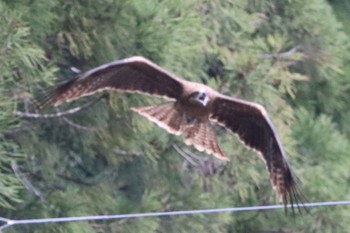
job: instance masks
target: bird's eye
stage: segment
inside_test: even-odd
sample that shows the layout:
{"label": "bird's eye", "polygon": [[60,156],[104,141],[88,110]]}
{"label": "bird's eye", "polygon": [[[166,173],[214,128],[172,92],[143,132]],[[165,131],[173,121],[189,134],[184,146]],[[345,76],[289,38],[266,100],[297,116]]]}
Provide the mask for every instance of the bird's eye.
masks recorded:
{"label": "bird's eye", "polygon": [[198,99],[203,101],[206,97],[206,94],[205,93],[201,93],[198,97]]}

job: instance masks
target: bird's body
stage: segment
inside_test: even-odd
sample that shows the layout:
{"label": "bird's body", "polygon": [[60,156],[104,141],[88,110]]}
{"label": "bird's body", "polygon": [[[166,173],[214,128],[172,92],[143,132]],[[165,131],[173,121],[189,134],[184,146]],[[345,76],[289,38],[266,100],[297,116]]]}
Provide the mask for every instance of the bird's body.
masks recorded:
{"label": "bird's body", "polygon": [[270,174],[270,179],[273,186],[279,194],[285,206],[289,202],[293,204],[300,202],[301,194],[298,189],[297,180],[292,172],[288,163],[281,143],[266,111],[261,105],[247,101],[223,95],[208,86],[182,79],[142,57],[132,57],[126,59],[115,61],[98,67],[81,74],[74,78],[58,86],[40,101],[40,106],[51,105],[58,105],[63,102],[70,101],[105,90],[148,94],[163,97],[172,101],[160,105],[136,107],[132,109],[172,134],[183,135],[186,144],[195,146],[198,150],[206,152],[224,160],[229,159],[220,148],[212,125],[216,123],[237,135],[244,144],[261,154]]}

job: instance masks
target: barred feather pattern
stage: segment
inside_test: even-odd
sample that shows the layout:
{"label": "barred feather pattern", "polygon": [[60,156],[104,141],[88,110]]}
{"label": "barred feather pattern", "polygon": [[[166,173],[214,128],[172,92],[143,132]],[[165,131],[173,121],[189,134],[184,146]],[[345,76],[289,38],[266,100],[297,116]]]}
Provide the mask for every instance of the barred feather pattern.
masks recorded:
{"label": "barred feather pattern", "polygon": [[218,158],[222,160],[228,160],[228,158],[224,153],[220,147],[218,143],[216,135],[213,128],[208,120],[200,121],[195,121],[192,127],[187,127],[184,131],[185,143],[188,145],[193,145],[196,149],[200,151],[204,151],[209,154],[211,154]]}
{"label": "barred feather pattern", "polygon": [[105,81],[102,77],[98,77],[92,80],[92,82],[81,82],[75,84],[76,80],[80,77],[78,76],[59,85],[52,90],[47,91],[46,94],[37,100],[37,104],[40,109],[48,106],[52,104],[56,106],[60,104],[65,101],[69,102],[76,99],[86,96],[94,94],[111,88],[112,87],[105,86],[103,89],[102,86]]}
{"label": "barred feather pattern", "polygon": [[[291,204],[292,209],[292,213],[295,214],[295,207],[301,212],[300,207],[304,207],[305,210],[308,211],[302,203],[307,202],[306,198],[301,191],[299,187],[299,181],[297,177],[293,174],[288,165],[288,164],[284,163],[284,168],[281,168],[280,165],[274,164],[272,163],[269,168],[271,184],[277,192],[279,194],[280,200],[284,205]],[[287,211],[287,208],[284,210]]]}
{"label": "barred feather pattern", "polygon": [[183,92],[183,81],[171,74],[152,62],[142,57],[137,57],[137,56],[108,63],[87,71],[57,86],[53,89],[46,92],[42,97],[38,99],[38,104],[39,108],[43,108],[49,105],[58,105],[63,102],[67,102],[105,90],[111,90],[123,92],[140,93],[159,96],[170,99],[177,99],[181,97]]}
{"label": "barred feather pattern", "polygon": [[187,122],[185,113],[180,113],[174,106],[174,102],[159,105],[140,107],[133,107],[132,110],[145,117],[149,120],[155,123],[160,127],[165,129],[168,132],[172,134],[179,135],[184,134],[184,140],[187,145],[192,145],[200,151],[204,151],[222,160],[228,160],[227,156],[223,152],[219,145],[213,128],[208,120],[198,121],[200,120],[196,119],[192,122]]}
{"label": "barred feather pattern", "polygon": [[174,102],[169,102],[171,103],[168,103],[157,105],[141,107],[133,107],[132,110],[145,117],[149,120],[155,123],[160,127],[165,129],[168,133],[176,135],[180,135],[181,133],[181,129],[182,117],[180,113],[174,108]]}

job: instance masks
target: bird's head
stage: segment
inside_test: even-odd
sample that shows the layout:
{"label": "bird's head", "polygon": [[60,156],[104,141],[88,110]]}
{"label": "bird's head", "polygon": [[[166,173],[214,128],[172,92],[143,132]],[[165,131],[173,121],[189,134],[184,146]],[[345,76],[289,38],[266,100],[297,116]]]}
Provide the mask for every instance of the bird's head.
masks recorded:
{"label": "bird's head", "polygon": [[207,105],[210,100],[209,96],[207,94],[204,90],[200,90],[202,91],[197,91],[192,93],[189,98],[192,103],[198,104],[205,107],[206,105],[207,107]]}

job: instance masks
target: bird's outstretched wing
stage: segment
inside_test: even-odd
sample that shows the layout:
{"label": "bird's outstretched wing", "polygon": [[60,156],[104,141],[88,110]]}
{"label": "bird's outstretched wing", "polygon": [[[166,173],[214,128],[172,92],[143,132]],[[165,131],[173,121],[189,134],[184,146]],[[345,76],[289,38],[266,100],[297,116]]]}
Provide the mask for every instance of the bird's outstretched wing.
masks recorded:
{"label": "bird's outstretched wing", "polygon": [[221,95],[214,100],[210,119],[236,134],[244,144],[260,153],[262,158],[267,166],[269,172],[271,183],[278,193],[285,207],[289,202],[292,206],[299,206],[303,202],[304,197],[298,187],[298,179],[293,173],[287,161],[280,141],[268,115],[265,109],[260,105],[239,99],[231,98]]}
{"label": "bird's outstretched wing", "polygon": [[38,102],[39,106],[42,107],[49,105],[58,105],[66,101],[70,101],[84,96],[91,95],[97,92],[109,89],[128,92],[137,92],[160,96],[172,99],[177,99],[181,97],[183,90],[183,81],[147,59],[139,56],[129,58],[108,63],[83,73],[59,85],[52,90],[47,92]]}

